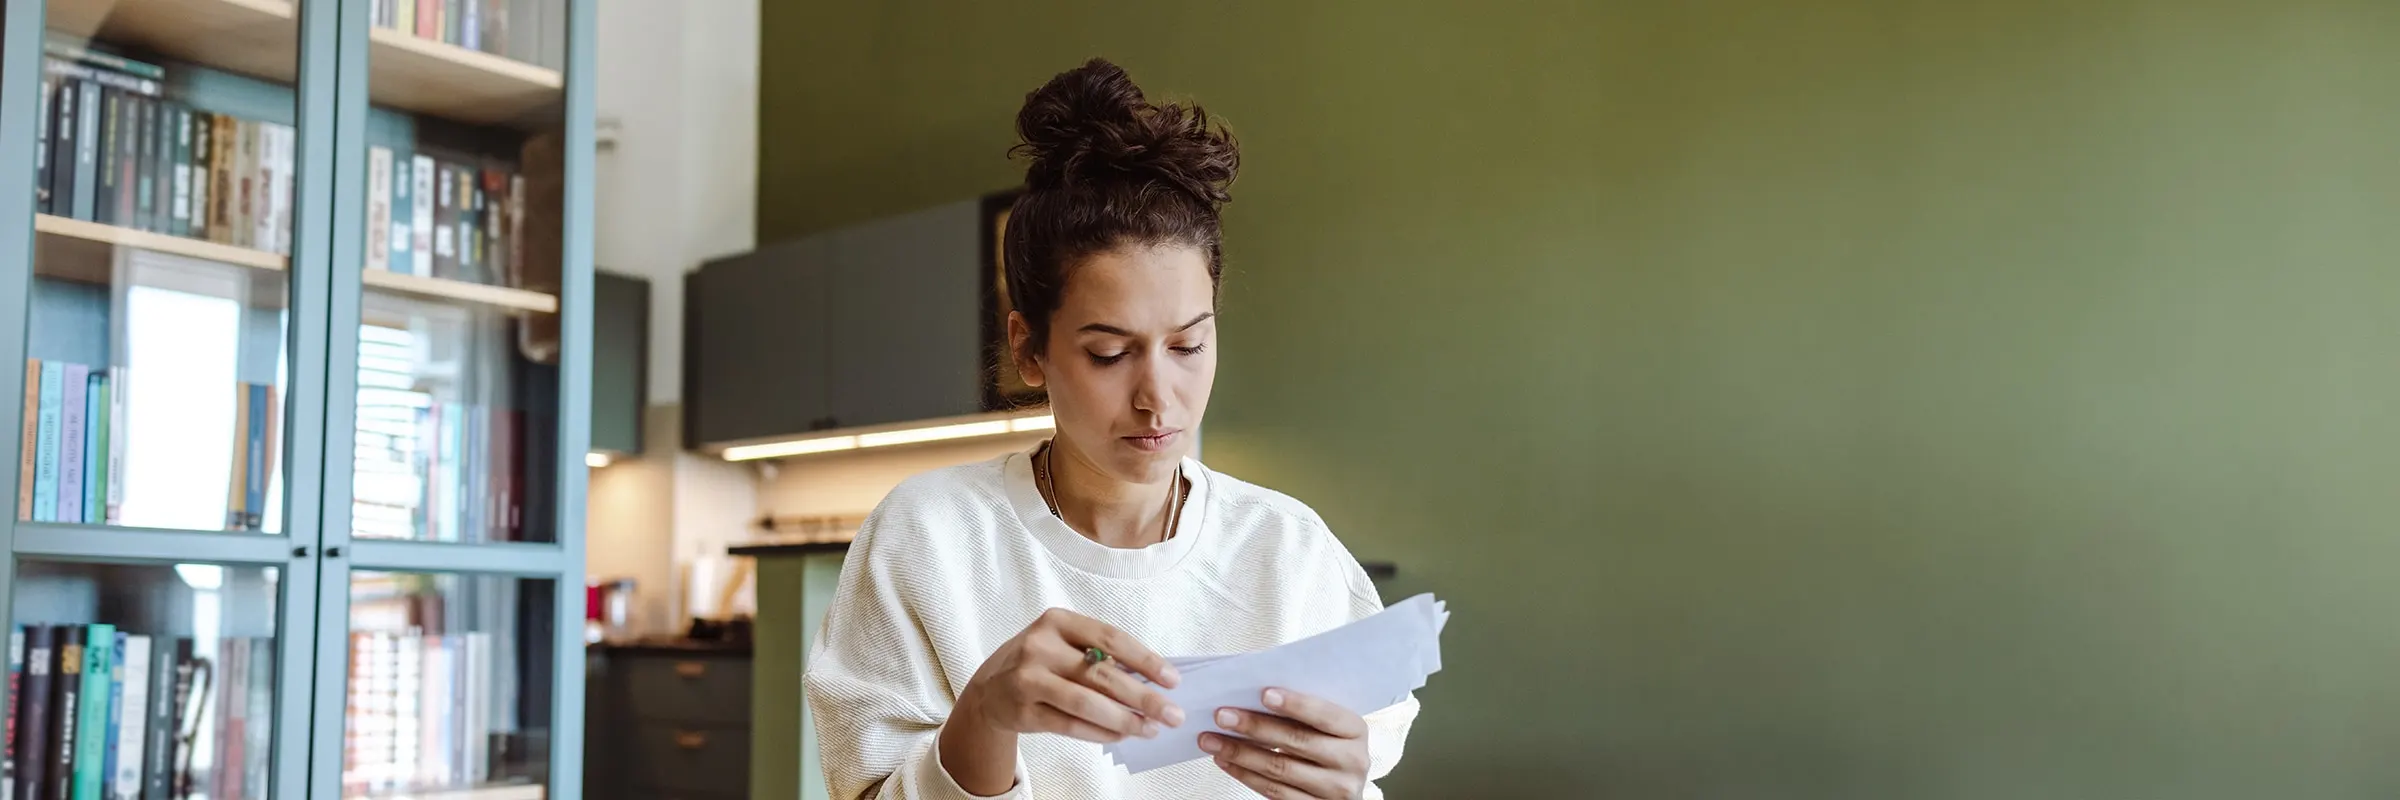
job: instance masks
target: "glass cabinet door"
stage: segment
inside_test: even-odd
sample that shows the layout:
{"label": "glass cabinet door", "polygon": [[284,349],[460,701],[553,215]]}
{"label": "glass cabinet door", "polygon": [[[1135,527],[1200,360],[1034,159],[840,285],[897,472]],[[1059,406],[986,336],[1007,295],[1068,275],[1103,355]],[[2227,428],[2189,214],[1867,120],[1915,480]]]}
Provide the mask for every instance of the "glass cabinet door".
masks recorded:
{"label": "glass cabinet door", "polygon": [[565,270],[568,0],[365,0],[344,5],[345,70],[360,70],[342,119],[359,119],[340,159],[335,329],[333,436],[348,452],[329,452],[329,505],[326,545],[344,550],[342,563],[329,569],[324,614],[339,616],[340,628],[320,627],[319,685],[319,710],[318,796],[538,800],[572,786],[556,776],[550,742],[557,719],[561,641],[562,584],[580,580],[581,550],[561,545],[562,465],[567,432],[563,320],[570,307]]}
{"label": "glass cabinet door", "polygon": [[310,237],[300,175],[299,13],[287,0],[46,0],[40,37],[10,33],[10,48],[31,44],[41,49],[39,90],[7,101],[37,105],[32,264],[25,294],[26,343],[22,385],[17,520],[32,526],[135,528],[275,535],[284,532],[293,385],[292,314],[312,258],[295,258]]}

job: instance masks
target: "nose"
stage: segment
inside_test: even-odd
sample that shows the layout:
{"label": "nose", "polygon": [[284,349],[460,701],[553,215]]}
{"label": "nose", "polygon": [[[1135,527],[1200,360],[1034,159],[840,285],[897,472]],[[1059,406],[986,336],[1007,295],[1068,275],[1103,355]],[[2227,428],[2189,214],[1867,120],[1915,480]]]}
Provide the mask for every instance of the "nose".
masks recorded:
{"label": "nose", "polygon": [[1135,410],[1156,415],[1164,415],[1171,394],[1168,387],[1168,373],[1172,366],[1170,359],[1154,356],[1141,360],[1133,391],[1132,402]]}

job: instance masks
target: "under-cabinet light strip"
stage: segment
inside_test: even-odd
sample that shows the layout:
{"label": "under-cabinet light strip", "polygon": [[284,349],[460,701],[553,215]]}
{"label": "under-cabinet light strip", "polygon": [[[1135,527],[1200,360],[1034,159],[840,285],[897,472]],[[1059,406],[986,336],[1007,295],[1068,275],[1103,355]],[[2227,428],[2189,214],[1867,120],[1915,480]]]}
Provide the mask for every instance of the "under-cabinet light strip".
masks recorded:
{"label": "under-cabinet light strip", "polygon": [[1052,430],[1055,424],[1052,416],[1045,415],[949,424],[867,433],[824,436],[725,448],[721,457],[728,461],[756,460],[869,448]]}

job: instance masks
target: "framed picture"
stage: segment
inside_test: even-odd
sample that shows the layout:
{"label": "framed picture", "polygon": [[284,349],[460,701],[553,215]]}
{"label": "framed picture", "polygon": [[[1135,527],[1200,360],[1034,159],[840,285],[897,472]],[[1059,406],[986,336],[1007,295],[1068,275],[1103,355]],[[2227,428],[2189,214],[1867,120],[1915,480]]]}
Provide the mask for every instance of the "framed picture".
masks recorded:
{"label": "framed picture", "polygon": [[1017,410],[1044,405],[1047,399],[1045,390],[1025,385],[1008,351],[1007,320],[1013,308],[1008,296],[1004,253],[1008,219],[1019,191],[1014,189],[985,196],[981,202],[982,242],[982,346],[991,365],[982,387],[982,406],[987,411]]}

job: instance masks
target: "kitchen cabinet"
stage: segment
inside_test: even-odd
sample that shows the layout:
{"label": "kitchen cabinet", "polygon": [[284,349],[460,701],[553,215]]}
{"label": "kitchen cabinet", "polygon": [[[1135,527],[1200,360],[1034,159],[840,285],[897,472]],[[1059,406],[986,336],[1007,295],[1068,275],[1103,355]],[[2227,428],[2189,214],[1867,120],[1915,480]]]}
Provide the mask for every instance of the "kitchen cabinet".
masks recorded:
{"label": "kitchen cabinet", "polygon": [[646,404],[650,298],[650,285],[647,279],[604,272],[595,273],[591,421],[591,449],[618,455],[639,454],[643,440],[642,421]]}

